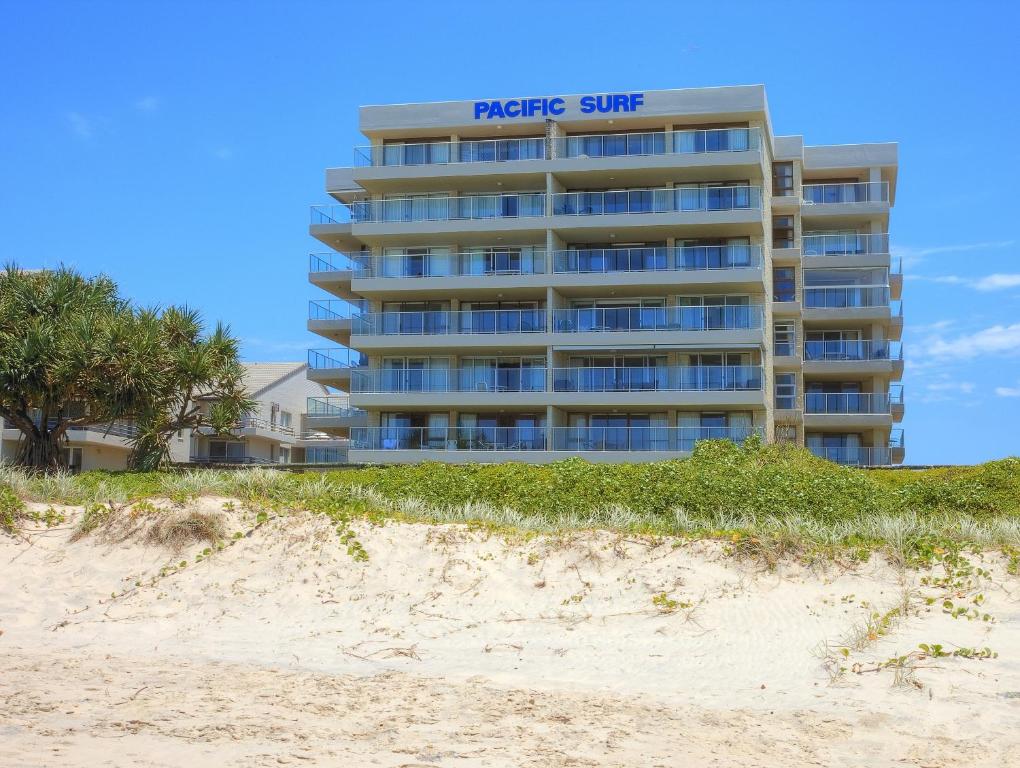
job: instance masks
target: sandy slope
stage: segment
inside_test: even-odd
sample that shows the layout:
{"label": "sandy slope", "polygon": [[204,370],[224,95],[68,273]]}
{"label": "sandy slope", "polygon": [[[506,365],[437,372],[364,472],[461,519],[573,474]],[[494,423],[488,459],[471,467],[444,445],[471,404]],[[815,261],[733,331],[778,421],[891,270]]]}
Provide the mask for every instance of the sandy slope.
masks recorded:
{"label": "sandy slope", "polygon": [[[809,570],[789,563],[772,572],[723,556],[718,545],[649,541],[602,534],[511,542],[458,528],[402,525],[357,528],[369,562],[352,561],[325,520],[295,515],[274,520],[200,564],[193,561],[204,544],[176,553],[143,545],[137,535],[120,542],[94,536],[69,544],[70,528],[32,529],[26,539],[0,538],[0,765],[332,765],[439,766],[651,765],[1005,766],[1020,753],[1020,583],[994,557],[981,564],[993,573],[955,601],[962,605],[980,591],[995,622],[955,620],[922,599],[941,592],[918,585],[919,576],[875,561],[858,569]],[[1001,654],[993,660],[926,659],[911,673],[917,684],[895,685],[893,670],[844,675],[833,681],[823,665],[824,648],[841,644],[869,614],[899,605],[906,593],[912,602],[909,617],[843,663],[866,665],[910,652],[921,642],[991,647]],[[162,566],[184,559],[189,567],[150,583]],[[680,605],[662,614],[651,600],[662,592]],[[233,512],[230,529],[251,526]],[[222,500],[205,499],[200,504],[219,511]]]}

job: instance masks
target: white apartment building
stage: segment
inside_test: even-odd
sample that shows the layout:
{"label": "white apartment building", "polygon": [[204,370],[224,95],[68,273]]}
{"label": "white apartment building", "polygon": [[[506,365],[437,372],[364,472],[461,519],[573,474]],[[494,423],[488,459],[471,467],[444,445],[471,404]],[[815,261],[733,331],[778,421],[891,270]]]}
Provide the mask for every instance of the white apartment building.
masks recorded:
{"label": "white apartment building", "polygon": [[[297,362],[277,363],[245,363],[244,387],[257,406],[255,412],[245,417],[229,436],[215,435],[210,429],[183,430],[170,440],[171,457],[174,462],[206,464],[240,463],[255,464],[336,463],[338,450],[346,451],[347,442],[309,425],[306,408],[316,409],[328,392],[326,387],[309,380],[306,364]],[[116,422],[108,425],[69,429],[64,461],[71,471],[126,470],[136,427],[129,422]],[[17,454],[21,432],[0,420],[0,461],[13,461]],[[212,400],[200,397],[196,399],[202,409],[211,407]]]}
{"label": "white apartment building", "polygon": [[903,461],[902,414],[902,276],[890,259],[888,230],[897,176],[897,144],[805,146],[801,136],[774,136],[763,86],[730,87],[361,107],[360,128],[368,144],[355,148],[353,166],[326,170],[326,190],[336,202],[312,207],[310,233],[329,250],[311,254],[309,280],[332,297],[310,301],[308,327],[335,346],[309,351],[309,379],[351,393],[347,398],[315,404],[330,419],[320,428],[340,438],[349,434],[351,462],[472,461],[545,462],[578,455],[593,461],[658,460],[686,455],[701,438],[792,441],[838,463],[879,466]]}

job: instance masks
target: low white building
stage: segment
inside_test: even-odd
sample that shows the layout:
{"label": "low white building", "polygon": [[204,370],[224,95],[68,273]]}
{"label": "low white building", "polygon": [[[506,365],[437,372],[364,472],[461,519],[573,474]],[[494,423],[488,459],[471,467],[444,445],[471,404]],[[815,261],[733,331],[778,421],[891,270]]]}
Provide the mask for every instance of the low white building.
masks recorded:
{"label": "low white building", "polygon": [[[245,386],[249,396],[257,402],[256,410],[245,418],[231,436],[214,435],[209,429],[183,430],[171,440],[171,458],[178,463],[250,463],[255,464],[322,463],[341,463],[346,460],[347,436],[321,430],[313,423],[308,425],[309,402],[316,404],[328,399],[331,404],[347,395],[331,395],[327,387],[307,379],[307,364],[295,362],[270,362],[266,363],[246,363]],[[105,426],[69,429],[65,458],[66,465],[74,471],[126,469],[135,427],[126,421]],[[0,461],[13,461],[17,454],[21,432],[0,420]],[[202,408],[211,407],[212,401],[200,401]]]}

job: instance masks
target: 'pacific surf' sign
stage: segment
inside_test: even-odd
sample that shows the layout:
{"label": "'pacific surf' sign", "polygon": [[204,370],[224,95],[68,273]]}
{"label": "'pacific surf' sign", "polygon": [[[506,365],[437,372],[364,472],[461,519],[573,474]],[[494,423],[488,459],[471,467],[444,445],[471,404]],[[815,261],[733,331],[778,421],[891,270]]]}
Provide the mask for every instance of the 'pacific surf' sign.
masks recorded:
{"label": "'pacific surf' sign", "polygon": [[[560,97],[534,98],[485,101],[474,101],[474,119],[479,120],[485,119],[531,117],[541,116],[545,117],[562,115],[567,109],[566,99]],[[581,114],[603,113],[636,112],[644,103],[644,93],[588,95],[579,97],[577,106]]]}

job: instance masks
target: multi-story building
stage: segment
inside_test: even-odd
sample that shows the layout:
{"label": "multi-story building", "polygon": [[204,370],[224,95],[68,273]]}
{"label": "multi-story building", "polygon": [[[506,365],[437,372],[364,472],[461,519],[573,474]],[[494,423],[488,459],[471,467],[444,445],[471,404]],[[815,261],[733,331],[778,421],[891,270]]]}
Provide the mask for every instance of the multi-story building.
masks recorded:
{"label": "multi-story building", "polygon": [[901,274],[892,271],[887,232],[897,174],[897,144],[804,146],[801,136],[774,136],[763,86],[734,87],[361,107],[360,128],[369,145],[355,148],[353,166],[326,170],[326,190],[337,202],[313,207],[310,234],[331,250],[311,255],[310,281],[334,297],[310,302],[308,328],[339,346],[309,351],[309,377],[351,393],[329,426],[349,430],[351,462],[554,460],[575,454],[595,461],[631,461],[683,456],[703,437],[793,441],[837,462],[874,465],[903,461],[902,418]]}
{"label": "multi-story building", "polygon": [[[195,463],[244,463],[261,464],[332,463],[342,458],[335,455],[338,450],[346,450],[347,440],[319,430],[316,424],[321,402],[330,400],[329,389],[308,379],[306,364],[297,362],[245,363],[244,387],[256,404],[255,410],[243,418],[230,435],[218,435],[205,427],[191,432],[188,455],[179,460]],[[197,400],[201,408],[210,408],[214,401],[201,397]],[[181,435],[181,441],[187,441],[187,436]]]}

